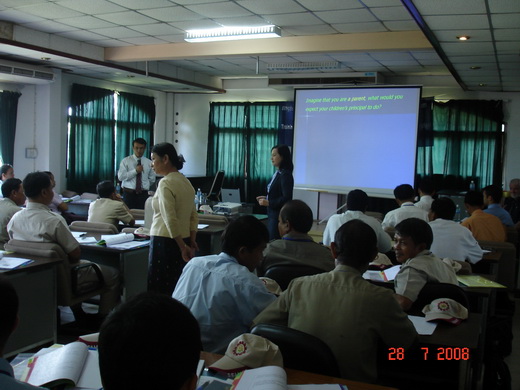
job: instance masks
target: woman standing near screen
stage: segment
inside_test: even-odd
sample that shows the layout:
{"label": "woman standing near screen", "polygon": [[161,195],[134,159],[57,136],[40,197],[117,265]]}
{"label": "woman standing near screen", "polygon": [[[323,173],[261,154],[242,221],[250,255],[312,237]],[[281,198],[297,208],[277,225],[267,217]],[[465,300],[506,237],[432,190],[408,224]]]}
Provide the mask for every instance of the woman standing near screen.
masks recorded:
{"label": "woman standing near screen", "polygon": [[173,145],[165,142],[152,146],[152,167],[156,174],[164,176],[160,181],[152,200],[153,216],[150,232],[151,239],[149,256],[148,291],[156,291],[171,295],[186,263],[193,257],[197,248],[196,237],[198,218],[194,202],[195,193],[192,185],[179,171],[183,166],[184,159],[178,155]]}
{"label": "woman standing near screen", "polygon": [[267,187],[267,196],[258,196],[257,200],[260,206],[267,206],[268,225],[270,240],[280,238],[278,230],[278,217],[280,210],[287,201],[292,200],[293,194],[294,179],[292,175],[293,167],[292,159],[290,150],[287,145],[275,145],[271,151],[271,161],[273,166],[277,169]]}

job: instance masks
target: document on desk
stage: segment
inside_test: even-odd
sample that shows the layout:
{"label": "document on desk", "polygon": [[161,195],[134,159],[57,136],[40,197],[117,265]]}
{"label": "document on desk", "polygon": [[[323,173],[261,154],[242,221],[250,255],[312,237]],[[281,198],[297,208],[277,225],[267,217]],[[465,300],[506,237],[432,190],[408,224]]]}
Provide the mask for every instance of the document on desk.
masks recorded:
{"label": "document on desk", "polygon": [[364,279],[383,282],[393,281],[400,269],[401,265],[396,265],[383,271],[372,270],[368,270],[362,275]]}
{"label": "document on desk", "polygon": [[468,287],[477,287],[500,288],[507,288],[503,285],[488,279],[482,276],[478,275],[457,275],[457,280],[461,283]]}
{"label": "document on desk", "polygon": [[432,335],[435,330],[438,324],[434,322],[430,322],[426,321],[425,317],[416,316],[408,315],[408,317],[413,324],[416,330],[419,335]]}
{"label": "document on desk", "polygon": [[33,260],[21,258],[5,257],[3,257],[0,261],[0,269],[5,270],[9,270],[24,266],[33,262]]}
{"label": "document on desk", "polygon": [[197,228],[199,229],[197,230],[201,230],[208,227],[210,225],[206,224],[198,224]]}
{"label": "document on desk", "polygon": [[71,233],[76,240],[81,244],[90,244],[95,243],[98,241],[92,236],[87,236],[88,233],[86,232],[71,231]]}
{"label": "document on desk", "polygon": [[150,242],[150,240],[144,240],[142,241],[131,241],[117,244],[113,244],[109,246],[111,248],[123,250],[131,249],[135,249],[143,247],[149,246]]}
{"label": "document on desk", "polygon": [[120,244],[129,242],[134,240],[134,236],[133,233],[120,233],[118,234],[102,235],[100,241],[104,241],[107,247],[115,247],[115,245],[119,245]]}

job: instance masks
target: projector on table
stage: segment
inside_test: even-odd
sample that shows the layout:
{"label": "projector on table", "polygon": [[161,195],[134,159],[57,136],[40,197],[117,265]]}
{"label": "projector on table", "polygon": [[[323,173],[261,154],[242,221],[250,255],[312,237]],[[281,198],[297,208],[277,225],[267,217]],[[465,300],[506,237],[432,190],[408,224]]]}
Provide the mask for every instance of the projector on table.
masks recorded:
{"label": "projector on table", "polygon": [[238,214],[241,207],[241,203],[225,202],[221,202],[213,206],[213,212],[214,214],[227,215]]}

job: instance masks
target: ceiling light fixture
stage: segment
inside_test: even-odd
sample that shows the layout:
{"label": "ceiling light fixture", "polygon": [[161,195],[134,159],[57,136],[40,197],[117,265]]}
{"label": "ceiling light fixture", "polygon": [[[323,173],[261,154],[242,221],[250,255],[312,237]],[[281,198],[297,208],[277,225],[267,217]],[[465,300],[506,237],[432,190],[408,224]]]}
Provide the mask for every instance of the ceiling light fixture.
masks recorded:
{"label": "ceiling light fixture", "polygon": [[278,26],[272,25],[265,25],[267,26],[247,27],[226,27],[204,30],[188,30],[185,35],[184,40],[188,42],[206,42],[232,40],[247,39],[272,38],[281,37],[281,30]]}
{"label": "ceiling light fixture", "polygon": [[478,70],[482,68],[479,66],[470,66],[470,69],[473,70]]}
{"label": "ceiling light fixture", "polygon": [[457,39],[462,41],[466,41],[470,39],[470,36],[462,35],[464,36],[457,36]]}
{"label": "ceiling light fixture", "polygon": [[320,70],[332,70],[340,68],[340,63],[337,61],[322,61],[320,62],[305,62],[291,63],[271,64],[267,64],[267,71],[297,71]]}

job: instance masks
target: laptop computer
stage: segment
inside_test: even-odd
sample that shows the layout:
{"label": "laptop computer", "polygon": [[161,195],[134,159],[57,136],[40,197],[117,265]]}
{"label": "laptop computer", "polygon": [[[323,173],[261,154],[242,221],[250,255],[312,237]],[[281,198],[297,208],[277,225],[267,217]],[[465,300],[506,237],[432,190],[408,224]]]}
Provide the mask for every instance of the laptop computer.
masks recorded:
{"label": "laptop computer", "polygon": [[240,193],[240,189],[228,189],[222,188],[221,191],[221,196],[222,202],[228,203],[226,202],[237,203],[241,203]]}

